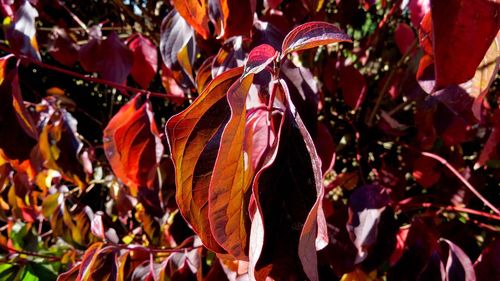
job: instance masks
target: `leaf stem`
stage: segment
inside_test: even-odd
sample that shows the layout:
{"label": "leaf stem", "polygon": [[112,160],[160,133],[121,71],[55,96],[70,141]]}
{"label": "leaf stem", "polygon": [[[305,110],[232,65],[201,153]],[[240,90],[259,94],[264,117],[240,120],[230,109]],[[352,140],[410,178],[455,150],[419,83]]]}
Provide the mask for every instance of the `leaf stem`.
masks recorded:
{"label": "leaf stem", "polygon": [[487,206],[492,210],[498,215],[500,215],[500,211],[490,202],[478,192],[476,188],[471,185],[451,164],[448,163],[448,161],[441,157],[433,153],[427,152],[420,152],[420,154],[426,157],[431,158],[439,162],[448,168],[466,187],[474,194]]}

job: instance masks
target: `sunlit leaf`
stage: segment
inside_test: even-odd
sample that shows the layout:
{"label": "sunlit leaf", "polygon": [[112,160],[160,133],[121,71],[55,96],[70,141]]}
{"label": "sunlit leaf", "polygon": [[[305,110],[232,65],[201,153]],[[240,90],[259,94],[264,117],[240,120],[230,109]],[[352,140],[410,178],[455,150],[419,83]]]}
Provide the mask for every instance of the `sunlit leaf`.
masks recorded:
{"label": "sunlit leaf", "polygon": [[491,1],[475,0],[453,0],[441,1],[431,0],[432,22],[434,36],[433,37],[433,51],[435,63],[436,89],[442,88],[451,84],[459,84],[465,82],[473,77],[476,70],[500,28],[500,17],[497,16],[500,12],[500,4]]}
{"label": "sunlit leaf", "polygon": [[13,49],[36,60],[41,60],[36,37],[36,31],[35,20],[39,15],[38,11],[32,5],[30,1],[23,1],[15,13],[13,23],[7,30],[7,38]]}
{"label": "sunlit leaf", "polygon": [[174,0],[173,2],[174,6],[178,12],[204,39],[208,39],[210,32],[208,24],[209,19],[208,14],[208,5],[207,0]]}
{"label": "sunlit leaf", "polygon": [[193,66],[197,50],[193,29],[179,14],[176,10],[172,10],[162,21],[160,32],[160,53],[167,68],[171,70],[176,81],[185,87],[193,83]]}
{"label": "sunlit leaf", "polygon": [[336,26],[332,24],[324,22],[309,22],[296,27],[288,33],[283,42],[282,47],[283,56],[296,51],[304,50],[324,45],[340,42],[352,42],[349,36]]}
{"label": "sunlit leaf", "polygon": [[149,100],[140,94],[136,96],[120,109],[120,110],[110,121],[104,131],[103,143],[106,155],[116,176],[126,185],[130,187],[133,194],[136,194],[140,188],[151,188],[153,184],[155,169],[159,163],[163,152],[163,146],[160,139]]}
{"label": "sunlit leaf", "polygon": [[231,112],[231,116],[225,127],[220,140],[220,146],[211,179],[209,190],[209,209],[208,214],[212,233],[216,241],[230,254],[239,259],[246,259],[247,233],[249,222],[246,213],[246,204],[247,192],[252,180],[254,171],[250,161],[252,152],[251,143],[245,143],[246,108],[245,104],[248,92],[253,79],[253,75],[249,75],[240,82],[234,83],[228,91],[227,97]]}
{"label": "sunlit leaf", "polygon": [[265,44],[256,47],[250,52],[245,65],[244,76],[245,76],[251,73],[257,73],[261,71],[274,61],[273,60],[278,56],[277,52],[272,46]]}
{"label": "sunlit leaf", "polygon": [[167,123],[167,134],[176,172],[176,201],[183,216],[201,238],[206,247],[217,252],[225,252],[211,235],[208,217],[208,189],[220,142],[222,132],[230,117],[230,111],[226,96],[227,90],[242,73],[243,68],[237,68],[226,72],[214,79],[200,96],[185,110],[171,118]]}

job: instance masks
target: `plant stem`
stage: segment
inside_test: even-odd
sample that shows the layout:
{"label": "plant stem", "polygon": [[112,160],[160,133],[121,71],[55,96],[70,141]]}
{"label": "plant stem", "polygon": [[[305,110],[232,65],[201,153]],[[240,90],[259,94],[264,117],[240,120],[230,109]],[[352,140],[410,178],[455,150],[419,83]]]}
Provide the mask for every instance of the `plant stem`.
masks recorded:
{"label": "plant stem", "polygon": [[[47,64],[37,60],[15,52],[3,46],[0,46],[0,50],[8,52],[14,54],[19,59],[39,66],[43,68],[47,69],[61,73],[80,79],[94,83],[106,85],[120,90],[133,92],[136,93],[146,93],[153,97],[166,98],[173,98],[180,99],[177,96],[167,93],[152,92],[147,90],[131,87],[121,84],[107,80],[99,78],[89,77],[79,73],[65,69],[55,66]],[[123,91],[124,95],[130,96],[131,95]]]}
{"label": "plant stem", "polygon": [[411,46],[409,46],[406,52],[391,70],[388,75],[386,80],[377,98],[376,102],[370,115],[368,119],[367,124],[369,127],[373,126],[373,122],[376,115],[380,107],[382,101],[385,95],[385,94],[389,88],[397,70],[404,64],[406,59],[418,44],[418,38],[413,41],[413,42]]}
{"label": "plant stem", "polygon": [[490,202],[479,193],[476,188],[473,187],[456,169],[443,158],[433,153],[427,152],[420,152],[420,154],[426,157],[431,158],[439,162],[448,168],[466,187],[474,194],[487,206],[492,210],[498,215],[500,215],[500,211]]}
{"label": "plant stem", "polygon": [[466,213],[470,214],[484,217],[490,219],[499,220],[500,222],[500,216],[498,215],[488,213],[468,208],[464,207],[454,206],[438,206],[431,203],[426,202],[424,203],[401,203],[400,206],[403,207],[408,207],[429,208],[439,208],[446,211],[453,211]]}
{"label": "plant stem", "polygon": [[58,260],[60,260],[60,257],[55,256],[51,255],[46,255],[40,254],[33,252],[26,251],[22,250],[18,250],[14,248],[8,247],[10,246],[2,245],[0,243],[0,247],[7,251],[14,252],[25,255],[36,257],[48,259],[53,261]]}

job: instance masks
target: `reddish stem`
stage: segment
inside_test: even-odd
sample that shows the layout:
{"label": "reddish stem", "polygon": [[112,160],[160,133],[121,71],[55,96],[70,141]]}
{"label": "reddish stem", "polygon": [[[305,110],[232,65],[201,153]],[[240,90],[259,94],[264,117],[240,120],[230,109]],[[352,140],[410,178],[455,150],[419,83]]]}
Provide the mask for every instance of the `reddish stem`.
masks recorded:
{"label": "reddish stem", "polygon": [[466,213],[479,216],[485,217],[490,219],[499,220],[500,222],[500,216],[480,211],[464,207],[454,206],[441,206],[426,202],[424,203],[404,203],[405,200],[404,200],[400,202],[399,206],[402,207],[408,207],[429,208],[440,208],[447,211],[453,211]]}
{"label": "reddish stem", "polygon": [[18,250],[14,248],[5,245],[1,245],[0,243],[0,247],[8,251],[26,255],[30,256],[43,258],[51,260],[51,261],[60,260],[60,257],[49,255],[45,255],[27,251],[22,250]]}
{"label": "reddish stem", "polygon": [[443,158],[435,154],[428,152],[420,152],[421,155],[431,158],[439,162],[448,168],[466,187],[474,194],[487,206],[491,209],[498,215],[500,215],[500,211],[490,202],[479,193],[458,171],[450,164]]}
{"label": "reddish stem", "polygon": [[[128,91],[136,93],[144,93],[148,94],[153,97],[168,98],[172,98],[179,99],[179,97],[171,94],[167,93],[152,92],[147,90],[131,87],[121,84],[107,80],[99,78],[89,77],[79,73],[44,63],[35,59],[26,56],[21,54],[16,53],[9,49],[4,47],[5,46],[0,46],[0,50],[8,52],[13,54],[19,59],[39,66],[43,68],[55,71],[77,78],[87,81],[91,82],[106,85],[118,89],[125,91]],[[126,95],[130,96],[127,92],[122,92]]]}

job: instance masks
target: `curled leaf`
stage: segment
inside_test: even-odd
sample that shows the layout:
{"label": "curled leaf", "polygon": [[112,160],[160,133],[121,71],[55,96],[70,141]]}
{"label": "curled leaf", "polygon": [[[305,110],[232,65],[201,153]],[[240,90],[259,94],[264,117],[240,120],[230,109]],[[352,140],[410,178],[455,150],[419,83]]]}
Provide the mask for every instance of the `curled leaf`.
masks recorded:
{"label": "curled leaf", "polygon": [[228,121],[230,116],[229,105],[226,98],[226,93],[229,88],[242,73],[243,68],[237,68],[228,71],[215,78],[206,88],[202,94],[185,110],[169,119],[166,127],[166,131],[175,168],[176,180],[176,200],[182,215],[200,237],[206,247],[216,252],[225,252],[211,234],[208,216],[208,195],[209,185],[219,147],[221,135],[225,125]]}
{"label": "curled leaf", "polygon": [[271,46],[266,44],[262,44],[253,49],[250,53],[245,64],[244,76],[245,76],[251,73],[257,73],[261,71],[274,61],[274,59],[278,56],[278,52]]}
{"label": "curled leaf", "polygon": [[352,42],[349,36],[336,26],[330,23],[314,21],[315,22],[309,22],[296,27],[287,34],[282,44],[282,52],[284,56],[296,51],[304,50],[324,45],[340,42]]}

